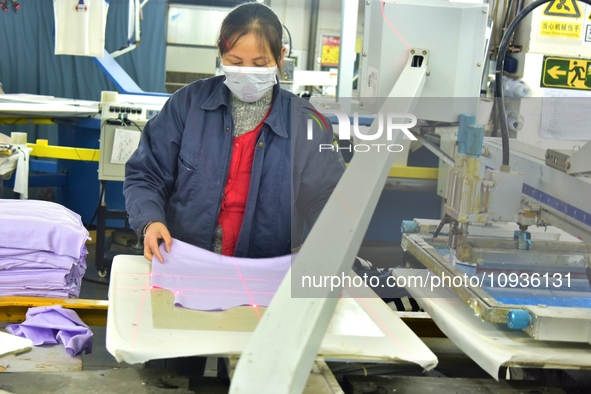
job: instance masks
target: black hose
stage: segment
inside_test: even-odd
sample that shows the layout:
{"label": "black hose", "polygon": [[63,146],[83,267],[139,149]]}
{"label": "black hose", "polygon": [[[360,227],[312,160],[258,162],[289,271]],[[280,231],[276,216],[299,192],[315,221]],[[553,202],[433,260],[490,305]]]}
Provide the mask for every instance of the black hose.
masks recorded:
{"label": "black hose", "polygon": [[504,32],[498,51],[495,75],[495,95],[498,99],[497,104],[497,112],[499,119],[499,125],[501,130],[502,148],[502,166],[509,166],[509,146],[508,125],[506,117],[506,112],[504,100],[504,94],[502,81],[505,58],[509,43],[518,24],[532,11],[541,5],[552,0],[538,0],[532,3],[516,16]]}

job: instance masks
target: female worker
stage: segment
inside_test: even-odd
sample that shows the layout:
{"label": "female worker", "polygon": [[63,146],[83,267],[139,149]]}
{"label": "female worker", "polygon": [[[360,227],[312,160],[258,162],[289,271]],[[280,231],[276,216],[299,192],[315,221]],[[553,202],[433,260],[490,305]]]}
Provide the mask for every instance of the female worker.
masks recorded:
{"label": "female worker", "polygon": [[332,149],[333,138],[331,128],[308,102],[280,88],[276,75],[277,68],[281,66],[285,50],[282,46],[282,25],[270,8],[260,3],[246,3],[232,10],[223,21],[218,42],[224,75],[194,82],[177,91],[164,106],[161,112],[145,126],[139,147],[127,163],[124,193],[131,226],[139,234],[144,234],[144,256],[151,261],[153,255],[165,262],[157,247],[160,240],[164,241],[166,250],[170,253],[173,238],[225,255],[256,258],[272,257],[289,254],[292,248],[300,245],[305,221],[311,228],[345,168],[340,154]]}

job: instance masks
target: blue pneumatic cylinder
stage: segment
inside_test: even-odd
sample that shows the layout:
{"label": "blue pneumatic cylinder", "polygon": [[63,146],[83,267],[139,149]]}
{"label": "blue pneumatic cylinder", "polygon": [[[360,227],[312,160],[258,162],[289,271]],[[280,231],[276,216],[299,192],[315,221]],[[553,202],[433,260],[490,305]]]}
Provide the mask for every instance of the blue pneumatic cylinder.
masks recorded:
{"label": "blue pneumatic cylinder", "polygon": [[523,330],[530,326],[532,322],[532,318],[530,314],[525,310],[517,309],[519,310],[510,310],[507,314],[507,324],[508,328],[513,329],[519,329]]}
{"label": "blue pneumatic cylinder", "polygon": [[477,158],[481,155],[482,151],[484,132],[484,127],[482,126],[476,125],[476,116],[472,115],[461,114],[459,119],[458,136],[457,140],[458,144],[458,153],[466,155],[470,157]]}
{"label": "blue pneumatic cylinder", "polygon": [[403,220],[401,224],[401,231],[403,234],[406,233],[417,233],[419,230],[419,225],[415,221],[407,220]]}

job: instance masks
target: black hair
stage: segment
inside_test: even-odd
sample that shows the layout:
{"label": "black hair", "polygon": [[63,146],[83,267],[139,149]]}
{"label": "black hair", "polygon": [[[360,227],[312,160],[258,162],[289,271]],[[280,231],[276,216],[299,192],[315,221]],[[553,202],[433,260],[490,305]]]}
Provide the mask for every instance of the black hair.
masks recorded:
{"label": "black hair", "polygon": [[282,49],[282,39],[283,27],[276,14],[267,6],[261,3],[255,2],[250,2],[238,6],[231,11],[224,19],[222,23],[218,40],[218,47],[221,56],[228,52],[238,41],[242,37],[251,33],[255,34],[259,40],[259,48],[262,49],[268,47],[279,68],[281,59]]}

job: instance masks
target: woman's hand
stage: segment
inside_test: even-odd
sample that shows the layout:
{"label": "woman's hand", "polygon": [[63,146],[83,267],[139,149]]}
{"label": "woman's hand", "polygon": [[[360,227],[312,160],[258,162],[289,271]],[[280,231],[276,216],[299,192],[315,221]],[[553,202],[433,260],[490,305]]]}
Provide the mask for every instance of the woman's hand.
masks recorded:
{"label": "woman's hand", "polygon": [[152,261],[154,254],[162,264],[164,261],[159,249],[159,240],[163,239],[167,253],[170,253],[172,242],[171,236],[166,226],[161,222],[152,222],[146,227],[144,242],[144,257],[150,261]]}

